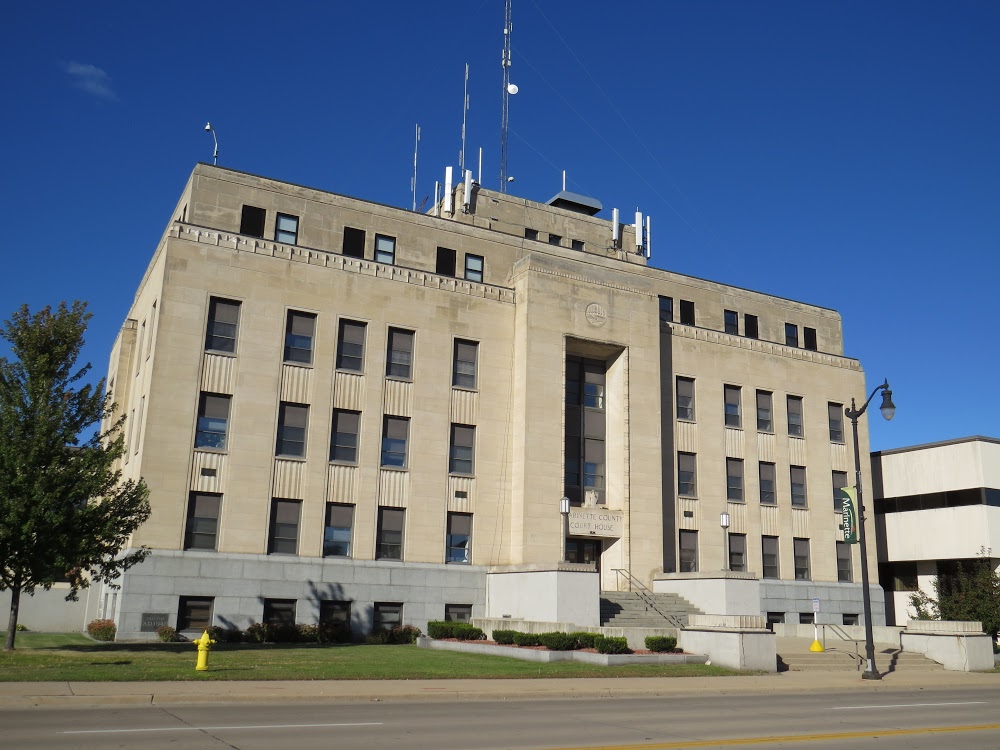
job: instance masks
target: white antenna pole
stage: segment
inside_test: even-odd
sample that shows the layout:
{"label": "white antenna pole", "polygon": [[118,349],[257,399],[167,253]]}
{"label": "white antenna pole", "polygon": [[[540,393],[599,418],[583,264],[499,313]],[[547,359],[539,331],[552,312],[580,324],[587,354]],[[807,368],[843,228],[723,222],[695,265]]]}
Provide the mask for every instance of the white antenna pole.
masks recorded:
{"label": "white antenna pole", "polygon": [[612,212],[612,242],[614,247],[617,248],[619,243],[620,221],[619,209],[613,207]]}
{"label": "white antenna pole", "polygon": [[480,147],[479,150],[478,176],[477,182],[482,186],[482,156],[483,154],[482,147]]}
{"label": "white antenna pole", "polygon": [[651,257],[651,220],[649,215],[646,216],[645,249],[645,256],[647,260]]}
{"label": "white antenna pole", "polygon": [[643,233],[643,218],[641,212],[637,209],[635,215],[635,222],[634,226],[635,238],[635,245],[637,250],[641,250],[643,246],[643,241],[642,237]]}
{"label": "white antenna pole", "polygon": [[453,206],[454,196],[452,192],[453,182],[453,167],[447,165],[445,174],[444,195],[444,212],[450,217],[453,213]]}
{"label": "white antenna pole", "polygon": [[471,208],[472,186],[472,170],[466,170],[464,174],[463,207],[463,211],[468,214]]}
{"label": "white antenna pole", "polygon": [[440,182],[435,179],[434,198],[434,214],[432,215],[439,217],[440,215]]}
{"label": "white antenna pole", "polygon": [[469,63],[465,64],[465,76],[463,106],[463,114],[461,135],[462,145],[459,162],[459,169],[463,171],[465,166],[466,144],[466,136],[467,114],[469,107],[468,82],[469,80]]}
{"label": "white antenna pole", "polygon": [[566,190],[566,170],[562,170],[562,191],[565,192]]}
{"label": "white antenna pole", "polygon": [[511,55],[511,29],[512,0],[506,0],[505,5],[504,40],[504,46],[502,54],[502,68],[503,72],[502,91],[501,157],[500,174],[500,193],[506,193],[508,178],[508,152],[509,98]]}
{"label": "white antenna pole", "polygon": [[411,182],[412,200],[412,210],[416,213],[416,197],[417,175],[418,147],[420,136],[420,128],[418,123],[415,127],[414,167],[413,177]]}

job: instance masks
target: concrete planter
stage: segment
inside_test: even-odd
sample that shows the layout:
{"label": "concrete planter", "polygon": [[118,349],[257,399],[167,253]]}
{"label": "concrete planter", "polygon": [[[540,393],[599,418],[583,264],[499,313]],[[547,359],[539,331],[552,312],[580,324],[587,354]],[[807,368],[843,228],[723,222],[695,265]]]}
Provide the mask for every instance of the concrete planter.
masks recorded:
{"label": "concrete planter", "polygon": [[705,655],[683,654],[604,654],[575,651],[553,651],[495,645],[480,642],[460,641],[442,641],[420,636],[416,641],[417,647],[505,657],[541,663],[572,661],[603,666],[616,666],[632,664],[703,664],[707,659]]}

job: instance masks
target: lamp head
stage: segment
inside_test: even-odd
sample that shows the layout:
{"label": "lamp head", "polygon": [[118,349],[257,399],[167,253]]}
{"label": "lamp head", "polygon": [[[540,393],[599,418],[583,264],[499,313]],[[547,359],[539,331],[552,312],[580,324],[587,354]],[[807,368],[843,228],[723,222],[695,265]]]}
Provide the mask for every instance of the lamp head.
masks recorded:
{"label": "lamp head", "polygon": [[730,525],[730,514],[725,512],[720,514],[720,526],[724,529],[728,529]]}
{"label": "lamp head", "polygon": [[883,389],[882,396],[883,400],[880,409],[882,416],[888,421],[892,420],[895,414],[896,407],[892,401],[892,391],[886,387]]}
{"label": "lamp head", "polygon": [[568,515],[570,511],[570,499],[564,495],[560,500],[560,513],[563,515]]}
{"label": "lamp head", "polygon": [[209,122],[207,122],[204,129],[206,132],[210,132],[212,129],[211,123]]}

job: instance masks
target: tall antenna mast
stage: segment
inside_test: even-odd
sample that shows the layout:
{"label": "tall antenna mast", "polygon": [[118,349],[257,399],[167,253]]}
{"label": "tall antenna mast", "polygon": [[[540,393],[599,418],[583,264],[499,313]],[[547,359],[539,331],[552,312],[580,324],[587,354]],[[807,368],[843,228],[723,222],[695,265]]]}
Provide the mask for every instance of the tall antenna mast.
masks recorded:
{"label": "tall antenna mast", "polygon": [[502,57],[503,80],[502,101],[501,150],[500,183],[500,193],[506,193],[508,178],[508,139],[509,109],[508,102],[511,88],[510,77],[511,55],[511,36],[512,26],[511,22],[512,6],[512,0],[505,0],[504,47]]}
{"label": "tall antenna mast", "polygon": [[411,182],[412,200],[412,210],[416,213],[416,196],[418,148],[420,137],[420,129],[419,124],[415,124],[414,166],[413,177]]}
{"label": "tall antenna mast", "polygon": [[469,64],[466,62],[465,69],[464,98],[463,99],[463,115],[461,135],[462,141],[462,146],[460,154],[459,163],[460,170],[464,175],[466,148],[466,136],[467,114],[469,107],[468,85],[469,77]]}

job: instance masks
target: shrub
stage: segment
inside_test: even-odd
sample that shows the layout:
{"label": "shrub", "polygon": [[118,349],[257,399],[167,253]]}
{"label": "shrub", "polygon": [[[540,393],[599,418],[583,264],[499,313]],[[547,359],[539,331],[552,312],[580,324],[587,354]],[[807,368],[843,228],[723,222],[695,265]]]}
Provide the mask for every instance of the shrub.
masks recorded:
{"label": "shrub", "polygon": [[269,627],[263,623],[251,623],[247,628],[245,632],[245,637],[248,642],[253,643],[263,643],[269,640]]}
{"label": "shrub", "polygon": [[318,640],[322,643],[346,643],[352,641],[352,633],[348,624],[336,622],[328,622],[319,624],[319,631]]}
{"label": "shrub", "polygon": [[269,640],[275,643],[293,643],[298,641],[299,636],[298,625],[286,623],[284,624],[278,624],[270,625],[268,629]]}
{"label": "shrub", "polygon": [[428,637],[435,639],[441,639],[454,637],[454,629],[455,623],[440,621],[428,621]]}
{"label": "shrub", "polygon": [[28,632],[29,628],[23,624],[22,623],[18,623],[16,627],[16,632]]}
{"label": "shrub", "polygon": [[542,645],[538,634],[518,632],[515,632],[514,639],[514,644],[523,647],[534,647]]}
{"label": "shrub", "polygon": [[517,631],[511,630],[502,630],[492,630],[492,639],[498,644],[505,645],[513,645]]}
{"label": "shrub", "polygon": [[226,643],[240,643],[246,640],[245,634],[238,628],[229,628],[227,629],[223,629],[220,636],[216,640]]}
{"label": "shrub", "polygon": [[399,627],[395,627],[388,631],[388,637],[386,642],[390,644],[411,644],[415,642],[417,638],[422,634],[419,628],[411,625],[406,625]]}
{"label": "shrub", "polygon": [[539,639],[542,645],[553,651],[567,651],[577,649],[577,639],[572,634],[560,632],[550,632],[539,635]]}
{"label": "shrub", "polygon": [[300,642],[315,643],[320,642],[320,627],[316,624],[299,624],[296,626],[297,632],[297,640]]}
{"label": "shrub", "polygon": [[225,630],[223,627],[216,625],[212,625],[205,629],[209,633],[209,638],[217,642],[222,642],[225,637]]}
{"label": "shrub", "polygon": [[459,640],[485,640],[485,634],[483,630],[479,628],[466,623],[457,623],[452,629],[453,637]]}
{"label": "shrub", "polygon": [[606,654],[626,654],[631,653],[627,643],[627,639],[623,637],[613,637],[599,636],[595,642],[595,646],[599,653]]}
{"label": "shrub", "polygon": [[576,648],[581,649],[595,648],[595,641],[600,635],[596,633],[579,631],[569,634],[574,637],[576,641]]}
{"label": "shrub", "polygon": [[94,639],[100,641],[114,641],[116,634],[116,626],[113,620],[107,619],[98,619],[91,622],[87,625],[87,633]]}
{"label": "shrub", "polygon": [[175,628],[168,626],[161,626],[156,631],[158,639],[162,642],[172,642],[177,640],[177,632]]}
{"label": "shrub", "polygon": [[677,640],[675,637],[661,636],[647,636],[645,639],[645,645],[648,650],[655,652],[673,652],[676,648]]}

